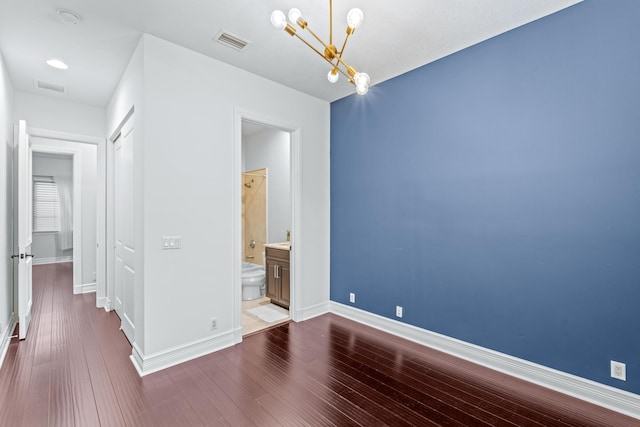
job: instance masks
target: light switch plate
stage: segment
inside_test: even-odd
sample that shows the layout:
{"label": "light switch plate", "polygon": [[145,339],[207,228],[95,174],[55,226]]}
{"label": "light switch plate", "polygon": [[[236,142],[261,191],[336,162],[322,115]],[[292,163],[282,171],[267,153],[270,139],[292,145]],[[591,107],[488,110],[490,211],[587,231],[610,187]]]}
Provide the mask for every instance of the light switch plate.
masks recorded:
{"label": "light switch plate", "polygon": [[163,250],[176,249],[180,249],[181,247],[181,236],[162,236],[161,241],[161,249]]}

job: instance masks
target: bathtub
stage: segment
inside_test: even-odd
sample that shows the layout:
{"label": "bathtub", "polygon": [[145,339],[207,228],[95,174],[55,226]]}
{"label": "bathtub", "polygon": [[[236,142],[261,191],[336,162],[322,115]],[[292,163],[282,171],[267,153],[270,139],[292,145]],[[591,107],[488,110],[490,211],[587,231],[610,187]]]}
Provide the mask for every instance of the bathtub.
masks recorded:
{"label": "bathtub", "polygon": [[263,297],[265,294],[265,270],[263,266],[246,262],[243,262],[241,274],[242,282],[242,300],[247,301],[257,299]]}

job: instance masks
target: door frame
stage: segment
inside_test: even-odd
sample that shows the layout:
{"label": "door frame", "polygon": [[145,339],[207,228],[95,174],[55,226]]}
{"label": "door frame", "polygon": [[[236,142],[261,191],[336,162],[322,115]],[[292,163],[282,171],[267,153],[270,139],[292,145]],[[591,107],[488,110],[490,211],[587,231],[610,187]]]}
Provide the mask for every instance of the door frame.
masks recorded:
{"label": "door frame", "polygon": [[[27,133],[32,137],[50,139],[73,143],[97,145],[97,170],[96,237],[96,308],[106,307],[106,255],[105,251],[106,233],[105,221],[106,181],[105,171],[106,153],[106,140],[102,138],[38,128],[27,128]],[[55,147],[51,147],[36,143],[33,147],[37,147],[37,151],[56,154],[73,154],[74,181],[74,234],[73,240],[74,246],[74,280],[74,294],[77,289],[82,289],[82,281],[81,264],[82,250],[76,251],[76,247],[82,247],[81,238],[81,226],[75,219],[81,217],[81,203],[75,203],[76,199],[81,201],[81,181],[75,177],[81,177],[82,164],[81,159],[81,153],[77,150]],[[76,256],[77,252],[80,252],[77,259]],[[80,231],[75,230],[77,225]]]}
{"label": "door frame", "polygon": [[233,338],[235,343],[242,342],[242,293],[241,274],[242,252],[242,170],[242,121],[250,122],[267,127],[274,128],[290,134],[290,166],[292,223],[291,228],[291,295],[289,311],[291,319],[296,322],[301,320],[295,308],[301,305],[303,290],[301,284],[302,254],[298,232],[301,228],[301,172],[300,168],[301,160],[301,126],[287,121],[236,107],[234,111],[233,131],[234,129],[232,166],[233,204],[232,212],[233,218],[233,284]]}

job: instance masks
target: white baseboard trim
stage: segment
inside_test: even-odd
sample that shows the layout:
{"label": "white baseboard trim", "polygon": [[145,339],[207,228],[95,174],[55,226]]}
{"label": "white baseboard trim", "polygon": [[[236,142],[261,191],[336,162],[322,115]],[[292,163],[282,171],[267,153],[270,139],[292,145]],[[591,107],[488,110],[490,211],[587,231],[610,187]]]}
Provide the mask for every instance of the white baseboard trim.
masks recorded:
{"label": "white baseboard trim", "polygon": [[93,283],[89,283],[80,285],[74,285],[74,287],[73,291],[74,295],[89,293],[96,292],[96,284],[94,281]]}
{"label": "white baseboard trim", "polygon": [[384,317],[336,302],[330,301],[330,312],[369,326],[466,360],[539,385],[577,398],[635,418],[640,419],[640,396],[632,393],[576,376],[482,347]]}
{"label": "white baseboard trim", "polygon": [[96,307],[99,308],[104,308],[106,312],[110,311],[110,300],[106,297],[100,297],[102,298],[97,298],[96,303]]}
{"label": "white baseboard trim", "polygon": [[0,368],[1,368],[5,357],[8,350],[11,339],[11,335],[15,328],[17,323],[15,317],[13,314],[9,320],[8,325],[4,329],[0,331]]}
{"label": "white baseboard trim", "polygon": [[239,343],[242,342],[242,328],[240,325],[240,327],[235,329],[233,332],[233,343],[234,345]]}
{"label": "white baseboard trim", "polygon": [[135,368],[140,376],[144,376],[170,367],[208,354],[234,345],[234,331],[230,331],[223,334],[213,337],[197,341],[162,352],[150,355],[144,355],[135,342],[132,346],[132,354],[130,358]]}
{"label": "white baseboard trim", "polygon": [[329,302],[325,302],[317,305],[301,309],[295,311],[295,318],[294,316],[295,321],[304,321],[328,313],[330,308]]}
{"label": "white baseboard trim", "polygon": [[73,262],[73,256],[65,256],[63,257],[52,257],[42,258],[34,257],[32,261],[33,265],[38,265],[49,264],[60,263]]}

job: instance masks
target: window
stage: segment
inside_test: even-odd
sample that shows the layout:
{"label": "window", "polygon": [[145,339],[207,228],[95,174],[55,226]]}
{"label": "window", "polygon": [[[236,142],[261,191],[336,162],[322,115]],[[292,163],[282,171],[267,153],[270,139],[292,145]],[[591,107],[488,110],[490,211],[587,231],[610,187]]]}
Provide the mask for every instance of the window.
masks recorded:
{"label": "window", "polygon": [[33,176],[33,232],[56,232],[60,231],[60,204],[58,190],[57,186],[52,177]]}

